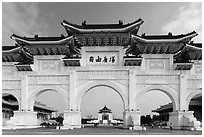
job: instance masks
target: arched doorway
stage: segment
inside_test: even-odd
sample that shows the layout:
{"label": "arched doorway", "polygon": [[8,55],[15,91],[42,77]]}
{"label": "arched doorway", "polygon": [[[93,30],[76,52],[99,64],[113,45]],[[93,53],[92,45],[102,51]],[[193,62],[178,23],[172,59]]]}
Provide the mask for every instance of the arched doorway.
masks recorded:
{"label": "arched doorway", "polygon": [[[59,87],[40,87],[38,88],[33,90],[28,99],[28,107],[31,112],[33,111],[38,113],[37,114],[38,124],[39,124],[50,119],[57,119],[58,117],[62,117],[63,119],[63,114],[66,109],[67,109],[68,105],[68,100],[67,91]],[[63,122],[62,120],[60,123]]]}
{"label": "arched doorway", "polygon": [[187,101],[187,109],[188,111],[192,111],[194,112],[194,116],[197,120],[202,122],[202,93],[200,91],[196,91],[194,92],[193,92],[188,96]]}
{"label": "arched doorway", "polygon": [[162,125],[167,125],[167,123],[169,120],[169,115],[172,111],[173,113],[173,108],[171,99],[164,93],[158,90],[152,90],[146,93],[142,96],[141,97],[138,103],[139,103],[139,108],[141,116],[141,125],[146,125],[150,126],[152,124],[159,126]]}
{"label": "arched doorway", "polygon": [[[118,96],[118,98],[122,100],[122,107],[123,109],[121,110],[125,111],[128,107],[128,101],[126,93],[129,93],[125,91],[128,89],[124,89],[120,87],[120,86],[113,82],[106,82],[102,81],[104,82],[91,82],[89,83],[85,86],[79,90],[75,100],[76,104],[77,110],[81,111],[82,98],[89,92],[93,90],[98,88],[102,88],[102,90],[107,89],[112,91],[110,92],[115,92]],[[111,99],[114,100],[114,98]],[[98,107],[100,107],[101,109],[101,106]],[[103,106],[104,107],[103,105],[102,108]]]}
{"label": "arched doorway", "polygon": [[[136,96],[135,100],[136,104],[136,107],[139,111],[140,105],[139,107],[139,102],[143,95],[147,94],[147,93],[151,92],[153,93],[155,91],[160,92],[166,95],[170,101],[169,100],[169,104],[168,105],[168,101],[166,105],[171,108],[169,109],[163,110],[166,111],[167,115],[168,115],[168,117],[170,112],[178,110],[179,103],[178,101],[178,97],[176,96],[176,92],[167,86],[161,85],[152,85],[150,86],[145,87],[141,90],[140,90]],[[163,118],[167,121],[169,119]],[[151,98],[148,99],[151,100]]]}
{"label": "arched doorway", "polygon": [[9,93],[3,93],[2,96],[2,121],[3,125],[6,125],[6,121],[7,121],[12,117],[14,116],[14,111],[15,111],[19,110],[20,106],[19,108],[19,102],[17,97]]}
{"label": "arched doorway", "polygon": [[[101,124],[105,124],[106,123],[110,125],[113,120],[118,122],[118,124],[120,120],[122,123],[124,109],[124,105],[120,95],[111,88],[106,86],[98,86],[91,89],[87,92],[85,94],[82,99],[81,106],[81,108],[82,124],[86,125],[87,123],[87,121],[96,120]],[[108,111],[108,108],[110,112],[106,112],[104,111]]]}

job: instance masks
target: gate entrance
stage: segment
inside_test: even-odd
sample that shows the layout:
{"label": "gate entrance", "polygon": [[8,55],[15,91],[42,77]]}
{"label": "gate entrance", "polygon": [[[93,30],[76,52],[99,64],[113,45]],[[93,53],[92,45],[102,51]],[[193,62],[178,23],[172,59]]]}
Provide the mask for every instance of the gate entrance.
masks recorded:
{"label": "gate entrance", "polygon": [[158,90],[164,92],[172,100],[173,110],[169,115],[169,123],[173,123],[174,128],[180,129],[193,127],[198,130],[201,124],[195,119],[192,111],[189,111],[189,102],[196,93],[202,94],[202,44],[190,42],[192,38],[198,35],[195,31],[187,34],[173,35],[170,33],[166,35],[144,35],[139,36],[137,33],[143,21],[141,18],[131,23],[123,24],[121,21],[117,24],[87,24],[84,21],[82,25],[76,25],[64,20],[60,23],[65,27],[68,36],[54,37],[40,37],[36,35],[35,37],[22,37],[14,34],[10,37],[16,42],[16,46],[11,47],[3,46],[2,61],[3,61],[2,72],[2,93],[14,93],[18,96],[20,109],[14,112],[14,116],[18,121],[18,126],[26,125],[27,126],[37,126],[37,115],[33,110],[33,106],[36,95],[48,90],[53,90],[59,92],[62,96],[65,102],[64,121],[63,128],[67,129],[72,128],[81,128],[81,113],[80,108],[82,98],[85,93],[93,88],[100,86],[104,86],[115,90],[121,97],[124,105],[123,124],[124,128],[132,127],[135,129],[141,129],[140,120],[140,112],[138,106],[138,101],[142,95],[152,90]]}
{"label": "gate entrance", "polygon": [[120,123],[122,122],[118,120],[120,119],[121,120],[123,119],[124,105],[123,99],[121,97],[119,93],[112,88],[105,86],[98,86],[93,88],[92,88],[83,95],[83,98],[81,104],[81,112],[82,118],[84,121],[86,120],[87,122],[83,122],[81,123],[85,125],[91,123],[91,124],[104,125],[115,125]]}

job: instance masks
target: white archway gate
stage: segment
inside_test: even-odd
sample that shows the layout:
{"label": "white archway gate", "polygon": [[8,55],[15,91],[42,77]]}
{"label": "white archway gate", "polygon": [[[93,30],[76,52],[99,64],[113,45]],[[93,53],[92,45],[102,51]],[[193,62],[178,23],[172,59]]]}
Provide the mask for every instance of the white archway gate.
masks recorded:
{"label": "white archway gate", "polygon": [[[188,115],[188,119],[192,119],[193,115],[188,110],[189,101],[195,94],[201,94],[201,86],[202,77],[200,77],[201,73],[195,70],[196,67],[200,67],[198,62],[197,66],[193,64],[193,69],[186,72],[175,70],[173,66],[173,54],[143,54],[143,57],[141,61],[141,66],[124,66],[125,59],[123,58],[124,50],[122,46],[102,47],[97,47],[85,47],[82,48],[82,52],[81,59],[76,61],[81,62],[81,66],[67,66],[63,64],[68,60],[61,60],[65,56],[59,55],[48,55],[34,56],[33,71],[23,73],[17,70],[13,71],[12,74],[8,73],[3,74],[3,83],[2,85],[4,93],[10,93],[16,91],[14,95],[18,96],[18,100],[20,104],[20,108],[19,111],[14,112],[14,117],[19,120],[18,125],[36,126],[37,120],[36,113],[32,110],[35,98],[40,94],[49,90],[55,91],[61,94],[66,104],[66,109],[64,113],[64,124],[63,128],[67,129],[71,127],[80,128],[81,126],[81,117],[80,106],[83,95],[91,89],[98,86],[105,86],[111,88],[121,96],[124,106],[124,127],[132,126],[136,129],[141,129],[140,124],[140,112],[138,109],[138,101],[142,95],[152,90],[158,90],[165,93],[172,100],[173,106],[173,111],[170,115],[170,121],[177,128],[190,127],[185,120],[185,116]],[[115,62],[112,64],[101,64],[97,62],[93,64],[89,62],[89,57],[96,57],[98,56],[105,57],[110,57],[114,56]],[[3,69],[13,69],[14,65],[3,67]]]}

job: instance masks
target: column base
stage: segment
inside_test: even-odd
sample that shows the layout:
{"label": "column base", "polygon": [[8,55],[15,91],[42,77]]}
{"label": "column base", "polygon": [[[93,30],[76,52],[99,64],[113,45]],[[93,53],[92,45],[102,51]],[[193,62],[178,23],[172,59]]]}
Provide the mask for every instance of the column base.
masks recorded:
{"label": "column base", "polygon": [[64,117],[63,126],[62,125],[61,129],[68,129],[81,128],[81,112],[77,111],[65,111],[64,113]]}
{"label": "column base", "polygon": [[141,126],[140,121],[140,112],[138,111],[125,111],[123,114],[123,127],[125,128],[129,128],[131,130],[142,130],[142,126],[141,128],[140,124]]}
{"label": "column base", "polygon": [[19,128],[23,127],[21,128],[37,127],[37,112],[23,111],[14,111],[14,116],[10,118],[10,120],[6,122],[6,125],[9,126],[17,128],[19,127]]}
{"label": "column base", "polygon": [[169,126],[172,122],[173,126],[172,125],[173,129],[180,129],[195,130],[200,130],[201,126],[201,122],[196,119],[193,114],[195,112],[191,111],[184,111],[186,112],[176,111],[178,112],[174,112],[170,113],[169,120]]}

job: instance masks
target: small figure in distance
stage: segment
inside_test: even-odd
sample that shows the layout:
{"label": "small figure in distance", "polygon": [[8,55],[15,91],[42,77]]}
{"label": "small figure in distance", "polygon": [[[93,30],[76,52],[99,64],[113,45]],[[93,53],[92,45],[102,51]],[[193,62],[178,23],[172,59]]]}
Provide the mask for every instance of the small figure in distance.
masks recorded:
{"label": "small figure in distance", "polygon": [[151,127],[154,128],[154,124],[152,123],[151,122]]}
{"label": "small figure in distance", "polygon": [[173,125],[174,124],[170,123],[170,128],[171,132],[173,129]]}

